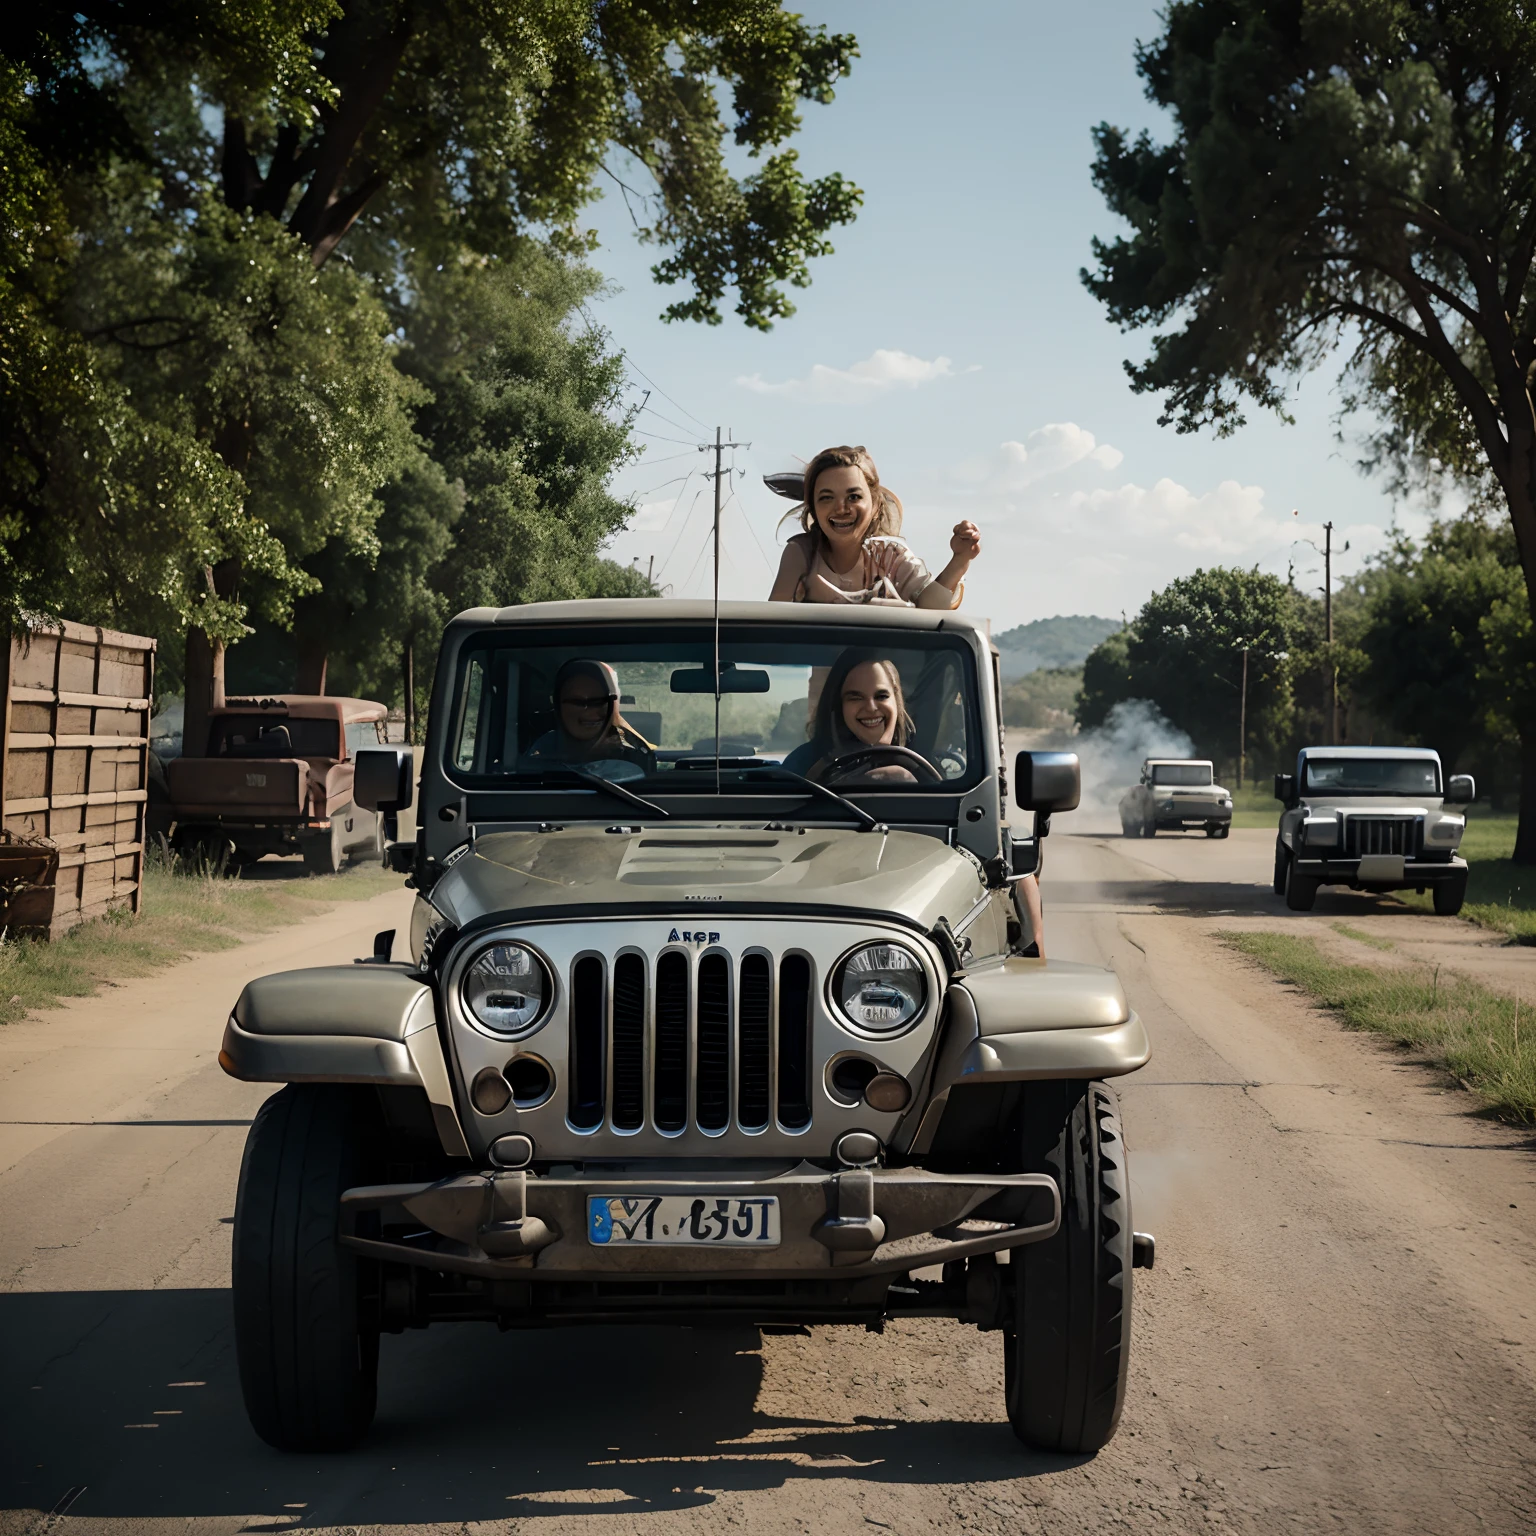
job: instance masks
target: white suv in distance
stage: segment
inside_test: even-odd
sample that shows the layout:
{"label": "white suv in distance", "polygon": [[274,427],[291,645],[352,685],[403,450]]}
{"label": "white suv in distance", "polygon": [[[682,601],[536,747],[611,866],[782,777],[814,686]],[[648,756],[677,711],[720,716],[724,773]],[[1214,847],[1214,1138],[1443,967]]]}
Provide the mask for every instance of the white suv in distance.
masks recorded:
{"label": "white suv in distance", "polygon": [[1212,761],[1152,757],[1143,762],[1139,783],[1128,790],[1118,804],[1123,836],[1153,837],[1160,830],[1204,829],[1207,838],[1224,838],[1229,836],[1233,804],[1230,793],[1214,782]]}
{"label": "white suv in distance", "polygon": [[1284,803],[1276,844],[1274,889],[1292,911],[1310,911],[1320,884],[1338,884],[1375,893],[1402,889],[1431,890],[1437,915],[1456,916],[1464,903],[1469,866],[1457,852],[1465,827],[1465,815],[1446,807],[1470,803],[1475,797],[1475,780],[1466,774],[1444,778],[1438,753],[1430,749],[1378,747],[1310,747],[1299,752],[1295,773],[1275,775],[1275,796]]}

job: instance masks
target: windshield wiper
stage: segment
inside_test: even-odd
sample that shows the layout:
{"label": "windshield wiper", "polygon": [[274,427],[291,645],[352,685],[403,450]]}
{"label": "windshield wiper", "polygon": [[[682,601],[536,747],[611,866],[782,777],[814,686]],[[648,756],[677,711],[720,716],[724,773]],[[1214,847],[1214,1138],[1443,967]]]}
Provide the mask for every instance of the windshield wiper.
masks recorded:
{"label": "windshield wiper", "polygon": [[743,772],[743,780],[752,781],[771,778],[790,781],[796,785],[810,791],[813,795],[836,803],[852,813],[861,822],[861,830],[870,831],[882,826],[876,818],[853,802],[830,788],[794,771],[779,767],[762,768]]}
{"label": "windshield wiper", "polygon": [[[664,808],[617,783],[568,765],[562,765],[540,770],[536,776],[542,778],[560,775],[571,777],[595,789],[608,793],[633,805],[661,817],[670,819],[670,812]],[[534,777],[529,774],[517,774],[519,778]]]}

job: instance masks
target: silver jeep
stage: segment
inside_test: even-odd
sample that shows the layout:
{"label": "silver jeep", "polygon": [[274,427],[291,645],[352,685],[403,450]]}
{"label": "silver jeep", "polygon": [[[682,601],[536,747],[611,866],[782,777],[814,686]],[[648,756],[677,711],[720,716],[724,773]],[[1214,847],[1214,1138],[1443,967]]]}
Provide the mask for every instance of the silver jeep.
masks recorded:
{"label": "silver jeep", "polygon": [[1462,910],[1469,868],[1457,851],[1465,828],[1465,814],[1447,807],[1468,804],[1475,798],[1475,781],[1468,775],[1444,776],[1438,753],[1430,749],[1382,747],[1311,747],[1300,750],[1294,774],[1276,774],[1274,793],[1283,805],[1276,841],[1274,890],[1292,910],[1310,911],[1319,887],[1328,883],[1376,893],[1402,889],[1431,890],[1435,913],[1452,917]]}
{"label": "silver jeep", "polygon": [[[1126,1150],[1110,1079],[1146,1063],[1149,1040],[1111,972],[1036,957],[1019,880],[1036,869],[1050,816],[1078,804],[1078,761],[1067,753],[1020,753],[1012,785],[1028,825],[1010,825],[994,656],[983,625],[944,611],[742,603],[633,600],[542,604],[461,614],[445,631],[419,778],[419,834],[388,855],[418,892],[406,960],[386,932],[363,962],[266,976],[245,988],[227,1024],[220,1061],[238,1079],[288,1084],[260,1109],[246,1148],[235,1215],[233,1287],[242,1388],[255,1430],[277,1447],[311,1450],[354,1443],[373,1416],[380,1334],[461,1318],[529,1328],[570,1322],[880,1323],[891,1316],[946,1316],[1003,1334],[1008,1418],[1024,1443],[1067,1453],[1095,1452],[1115,1433],[1129,1366],[1132,1267],[1152,1264],[1152,1239],[1132,1232]],[[410,754],[382,749],[359,755],[355,796],[390,820],[414,798]]]}

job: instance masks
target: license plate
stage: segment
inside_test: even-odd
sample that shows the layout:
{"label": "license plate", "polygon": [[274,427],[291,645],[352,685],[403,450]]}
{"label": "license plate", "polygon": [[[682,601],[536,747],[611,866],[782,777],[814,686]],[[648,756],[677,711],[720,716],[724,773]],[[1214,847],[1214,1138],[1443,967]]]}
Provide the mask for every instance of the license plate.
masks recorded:
{"label": "license plate", "polygon": [[588,1197],[588,1237],[593,1245],[647,1244],[656,1246],[725,1247],[774,1247],[780,1243],[780,1217],[777,1197],[697,1195],[617,1196],[593,1195]]}

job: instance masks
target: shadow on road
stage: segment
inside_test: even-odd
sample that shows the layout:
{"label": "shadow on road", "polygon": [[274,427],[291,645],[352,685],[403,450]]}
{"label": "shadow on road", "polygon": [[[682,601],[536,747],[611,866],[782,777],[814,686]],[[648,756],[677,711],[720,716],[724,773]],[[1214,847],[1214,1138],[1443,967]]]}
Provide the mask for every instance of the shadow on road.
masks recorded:
{"label": "shadow on road", "polygon": [[[1237,915],[1273,917],[1284,920],[1308,915],[1289,911],[1282,899],[1265,886],[1248,881],[1199,881],[1163,879],[1076,881],[1048,877],[1041,884],[1047,910],[1065,905],[1109,907],[1120,911],[1141,908],[1188,915]],[[1361,916],[1372,915],[1414,917],[1421,915],[1391,897],[1337,887],[1324,887],[1317,892],[1313,916]]]}
{"label": "shadow on road", "polygon": [[6,1448],[5,1507],[51,1511],[70,1490],[84,1488],[68,1512],[81,1519],[270,1515],[246,1531],[287,1529],[291,1523],[360,1524],[667,1511],[709,1504],[715,1490],[772,1490],[796,1480],[849,1477],[888,1483],[973,1483],[1060,1471],[1079,1459],[1030,1454],[1016,1443],[996,1403],[977,1403],[978,1422],[858,1418],[853,1424],[774,1418],[755,1411],[763,1368],[756,1329],[596,1328],[499,1333],[489,1324],[452,1325],[383,1340],[379,1417],[366,1443],[355,1452],[321,1457],[281,1454],[258,1442],[244,1418],[235,1367],[227,1290],[7,1294],[0,1297],[0,1354],[9,1361],[0,1430]]}

